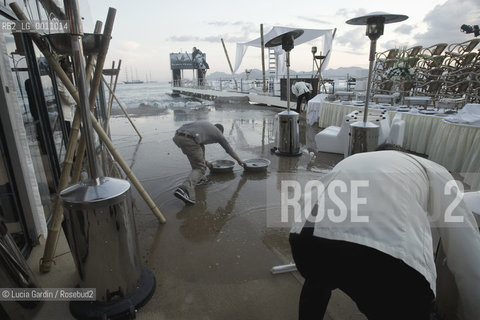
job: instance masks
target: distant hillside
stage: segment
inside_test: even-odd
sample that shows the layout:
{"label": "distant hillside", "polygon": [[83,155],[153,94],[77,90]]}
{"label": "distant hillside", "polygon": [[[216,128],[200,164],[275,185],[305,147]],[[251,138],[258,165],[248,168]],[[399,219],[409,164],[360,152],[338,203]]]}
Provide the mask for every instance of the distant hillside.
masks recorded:
{"label": "distant hillside", "polygon": [[[366,78],[368,75],[368,69],[364,69],[359,67],[351,67],[347,68],[343,67],[342,68],[332,69],[328,69],[321,74],[325,78],[347,78],[347,76],[357,78]],[[231,79],[233,75],[222,72],[207,73],[206,79],[209,80]],[[290,70],[291,79],[298,77],[303,78],[307,78],[311,77],[311,72],[297,72],[293,70]],[[262,74],[261,70],[256,69],[252,69],[249,75],[249,79],[262,79]],[[235,79],[246,79],[246,75],[244,71],[243,73],[235,74]]]}
{"label": "distant hillside", "polygon": [[349,77],[360,78],[364,78],[368,77],[368,69],[366,69],[358,67],[350,67],[346,68],[344,67],[340,67],[342,68],[332,69],[327,69],[322,75],[326,78],[334,78],[345,77],[349,74]]}

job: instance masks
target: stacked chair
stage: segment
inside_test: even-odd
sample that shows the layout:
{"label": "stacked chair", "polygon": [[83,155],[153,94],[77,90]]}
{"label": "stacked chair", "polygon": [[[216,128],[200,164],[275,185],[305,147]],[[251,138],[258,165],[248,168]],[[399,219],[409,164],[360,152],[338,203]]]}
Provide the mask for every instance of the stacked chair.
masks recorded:
{"label": "stacked chair", "polygon": [[381,53],[376,53],[375,60],[375,64],[373,72],[372,87],[376,89],[373,91],[377,94],[391,94],[393,89],[394,81],[389,79],[385,79],[384,75],[388,70],[394,66],[397,59],[399,55],[399,49],[390,49]]}
{"label": "stacked chair", "polygon": [[[468,103],[480,103],[480,37],[467,41],[453,44],[439,43],[429,47],[415,46],[403,50],[393,49],[377,53],[372,84],[372,97],[377,94],[386,95],[399,92],[405,102],[415,100],[416,97],[427,97],[419,100],[430,101],[434,104],[441,99],[464,99]],[[412,76],[393,80],[388,77],[388,73],[391,68],[397,66],[400,61],[415,71]]]}

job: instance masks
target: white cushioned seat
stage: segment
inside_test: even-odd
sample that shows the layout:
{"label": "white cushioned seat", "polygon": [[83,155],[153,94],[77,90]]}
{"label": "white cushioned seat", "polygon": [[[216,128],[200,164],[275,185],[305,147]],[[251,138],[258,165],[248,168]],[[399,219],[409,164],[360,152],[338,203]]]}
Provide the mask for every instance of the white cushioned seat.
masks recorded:
{"label": "white cushioned seat", "polygon": [[405,131],[405,124],[406,126],[405,120],[398,120],[394,122],[393,122],[391,126],[389,135],[386,141],[386,142],[394,144],[399,146],[403,146],[403,143]]}
{"label": "white cushioned seat", "polygon": [[350,128],[350,124],[355,118],[353,113],[346,115],[343,119],[342,126],[330,126],[326,128],[320,132],[316,134],[315,138],[315,142],[317,151],[344,154],[346,157],[348,154],[348,149]]}
{"label": "white cushioned seat", "polygon": [[378,119],[375,123],[379,125],[380,126],[379,130],[378,145],[385,143],[388,140],[391,129],[391,127],[390,122],[388,118],[388,114],[385,113],[381,119]]}

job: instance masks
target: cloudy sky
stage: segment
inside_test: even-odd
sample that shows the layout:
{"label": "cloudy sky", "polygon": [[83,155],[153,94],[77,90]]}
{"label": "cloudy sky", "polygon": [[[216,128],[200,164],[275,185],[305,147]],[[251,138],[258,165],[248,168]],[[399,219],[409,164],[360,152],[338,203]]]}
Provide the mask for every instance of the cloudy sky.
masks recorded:
{"label": "cloudy sky", "polygon": [[[252,40],[260,36],[260,24],[263,24],[265,34],[274,26],[319,29],[330,29],[337,28],[329,68],[358,66],[368,68],[369,39],[365,35],[365,27],[348,25],[344,21],[375,11],[381,11],[410,16],[405,22],[385,25],[385,34],[377,41],[377,52],[396,47],[420,45],[426,47],[440,42],[453,43],[466,41],[474,38],[473,34],[466,34],[460,31],[461,24],[480,25],[480,0],[410,0],[396,1],[374,0],[342,0],[330,1],[304,0],[300,2],[281,0],[244,0],[240,1],[212,0],[195,1],[149,0],[138,1],[116,0],[79,0],[82,14],[85,18],[85,31],[92,32],[95,20],[105,21],[109,6],[117,10],[112,41],[109,50],[108,65],[114,60],[122,60],[122,69],[138,74],[139,78],[151,77],[159,81],[171,81],[169,54],[173,52],[191,52],[195,46],[205,53],[210,67],[209,74],[216,71],[229,72],[229,67],[221,42],[223,37],[231,62],[235,61],[236,43]],[[294,48],[291,54],[291,68],[297,71],[312,71],[311,47],[318,44],[313,41]],[[247,51],[239,72],[253,68],[261,69],[260,49],[251,47]]]}

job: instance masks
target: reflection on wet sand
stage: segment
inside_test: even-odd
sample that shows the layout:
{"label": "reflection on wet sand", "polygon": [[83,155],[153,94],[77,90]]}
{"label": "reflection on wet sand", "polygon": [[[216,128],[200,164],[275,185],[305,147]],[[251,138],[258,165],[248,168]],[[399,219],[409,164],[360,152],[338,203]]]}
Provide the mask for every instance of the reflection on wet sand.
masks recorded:
{"label": "reflection on wet sand", "polygon": [[[167,225],[159,225],[146,204],[133,192],[136,204],[135,215],[141,255],[148,266],[155,274],[159,285],[152,301],[144,307],[143,313],[154,312],[161,306],[164,319],[291,319],[296,318],[300,288],[299,281],[290,275],[271,277],[270,268],[291,260],[288,239],[289,226],[269,226],[268,215],[279,215],[281,181],[285,179],[296,179],[302,182],[320,177],[342,158],[338,155],[313,155],[312,136],[319,130],[310,126],[300,125],[300,141],[302,154],[297,157],[280,157],[270,152],[274,144],[274,117],[280,110],[273,108],[244,105],[222,105],[198,110],[170,111],[166,114],[135,118],[144,137],[140,143],[124,118],[113,118],[111,122],[113,141],[167,219]],[[184,123],[201,119],[221,123],[225,126],[225,136],[242,159],[264,158],[270,160],[271,164],[265,172],[246,172],[237,164],[231,174],[215,174],[207,172],[208,183],[196,187],[196,205],[187,206],[173,196],[173,192],[191,169],[188,161],[172,141],[176,129]],[[206,145],[206,158],[209,161],[229,158],[220,146]]]}
{"label": "reflection on wet sand", "polygon": [[[204,185],[196,187],[197,205],[194,207],[187,207],[191,210],[182,210],[177,216],[182,222],[179,230],[181,235],[191,241],[195,241],[214,240],[218,236],[233,210],[240,191],[247,181],[247,174],[242,174],[240,178],[234,191],[228,199],[226,203],[222,203],[212,212],[207,205],[208,197],[208,190],[209,185],[235,179],[234,173],[227,173],[225,174],[211,174],[208,178],[208,185]],[[213,194],[209,195],[213,198]],[[214,199],[209,200],[214,202]]]}

